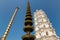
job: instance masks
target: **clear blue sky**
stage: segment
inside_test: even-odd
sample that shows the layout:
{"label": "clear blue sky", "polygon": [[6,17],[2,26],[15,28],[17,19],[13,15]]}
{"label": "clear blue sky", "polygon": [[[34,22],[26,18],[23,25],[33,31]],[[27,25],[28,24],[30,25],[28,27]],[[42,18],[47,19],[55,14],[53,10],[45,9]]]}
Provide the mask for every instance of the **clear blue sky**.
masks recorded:
{"label": "clear blue sky", "polygon": [[[0,0],[0,37],[3,36],[4,33],[11,18],[11,16],[12,16],[14,11],[17,5],[19,8],[20,8],[15,18],[10,30],[8,36],[7,35],[7,40],[23,40],[21,38],[23,34],[25,34],[23,30],[24,24],[24,19],[26,11],[26,8],[28,0]],[[60,28],[60,0],[30,0],[31,10],[33,15],[34,10],[35,12],[37,8],[38,9],[43,9],[46,13],[50,21],[53,25],[53,26],[55,29],[58,36],[60,36],[60,30],[59,32]]]}

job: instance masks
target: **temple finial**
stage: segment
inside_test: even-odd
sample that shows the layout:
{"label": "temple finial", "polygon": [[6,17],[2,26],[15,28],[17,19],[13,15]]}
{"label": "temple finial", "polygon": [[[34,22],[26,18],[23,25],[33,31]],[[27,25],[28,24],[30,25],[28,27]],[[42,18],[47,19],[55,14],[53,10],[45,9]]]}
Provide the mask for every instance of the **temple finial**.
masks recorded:
{"label": "temple finial", "polygon": [[31,12],[30,6],[30,2],[28,0],[26,12],[30,11]]}
{"label": "temple finial", "polygon": [[35,36],[33,35],[31,35],[31,31],[32,33],[34,29],[32,25],[33,25],[31,12],[30,7],[30,2],[28,1],[26,14],[25,19],[24,25],[25,23],[24,28],[24,32],[27,32],[25,33],[27,34],[23,35],[22,40],[34,40],[35,38]]}

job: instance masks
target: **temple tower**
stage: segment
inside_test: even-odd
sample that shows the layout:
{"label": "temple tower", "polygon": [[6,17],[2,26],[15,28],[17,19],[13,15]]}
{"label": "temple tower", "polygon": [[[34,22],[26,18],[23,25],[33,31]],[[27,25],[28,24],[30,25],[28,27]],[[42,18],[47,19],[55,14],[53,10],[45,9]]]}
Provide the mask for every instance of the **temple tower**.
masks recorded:
{"label": "temple tower", "polygon": [[34,40],[35,38],[35,36],[30,34],[34,29],[32,26],[33,26],[32,17],[31,11],[30,8],[30,3],[28,1],[27,7],[25,19],[25,23],[23,24],[25,24],[24,28],[24,32],[26,32],[26,36],[25,34],[22,38],[22,40]]}
{"label": "temple tower", "polygon": [[43,10],[36,10],[36,12],[34,12],[34,21],[35,33],[36,39],[34,40],[60,40],[58,36],[56,34],[55,29],[53,29],[52,25],[47,17],[47,16]]}
{"label": "temple tower", "polygon": [[19,8],[17,6],[16,8],[13,15],[11,19],[5,32],[2,38],[2,40],[6,40],[6,38],[8,34],[12,24],[17,13]]}

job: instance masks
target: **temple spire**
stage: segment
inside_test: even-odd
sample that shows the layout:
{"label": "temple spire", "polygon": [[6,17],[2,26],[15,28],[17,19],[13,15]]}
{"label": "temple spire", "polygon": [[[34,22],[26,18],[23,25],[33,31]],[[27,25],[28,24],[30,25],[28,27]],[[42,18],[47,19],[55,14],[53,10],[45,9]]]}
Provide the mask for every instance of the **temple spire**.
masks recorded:
{"label": "temple spire", "polygon": [[35,38],[35,36],[30,34],[34,29],[32,26],[33,25],[31,12],[30,7],[30,2],[28,1],[26,13],[25,19],[25,23],[23,24],[25,24],[24,28],[24,32],[26,32],[26,36],[25,34],[22,38],[22,40],[34,40]]}

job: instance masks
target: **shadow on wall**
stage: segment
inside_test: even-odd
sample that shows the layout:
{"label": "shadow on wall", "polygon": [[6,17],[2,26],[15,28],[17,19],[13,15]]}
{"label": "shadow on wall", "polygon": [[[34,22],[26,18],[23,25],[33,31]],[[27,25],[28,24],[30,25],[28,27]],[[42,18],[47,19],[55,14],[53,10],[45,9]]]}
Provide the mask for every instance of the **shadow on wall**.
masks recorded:
{"label": "shadow on wall", "polygon": [[0,40],[1,40],[2,37],[0,37]]}

